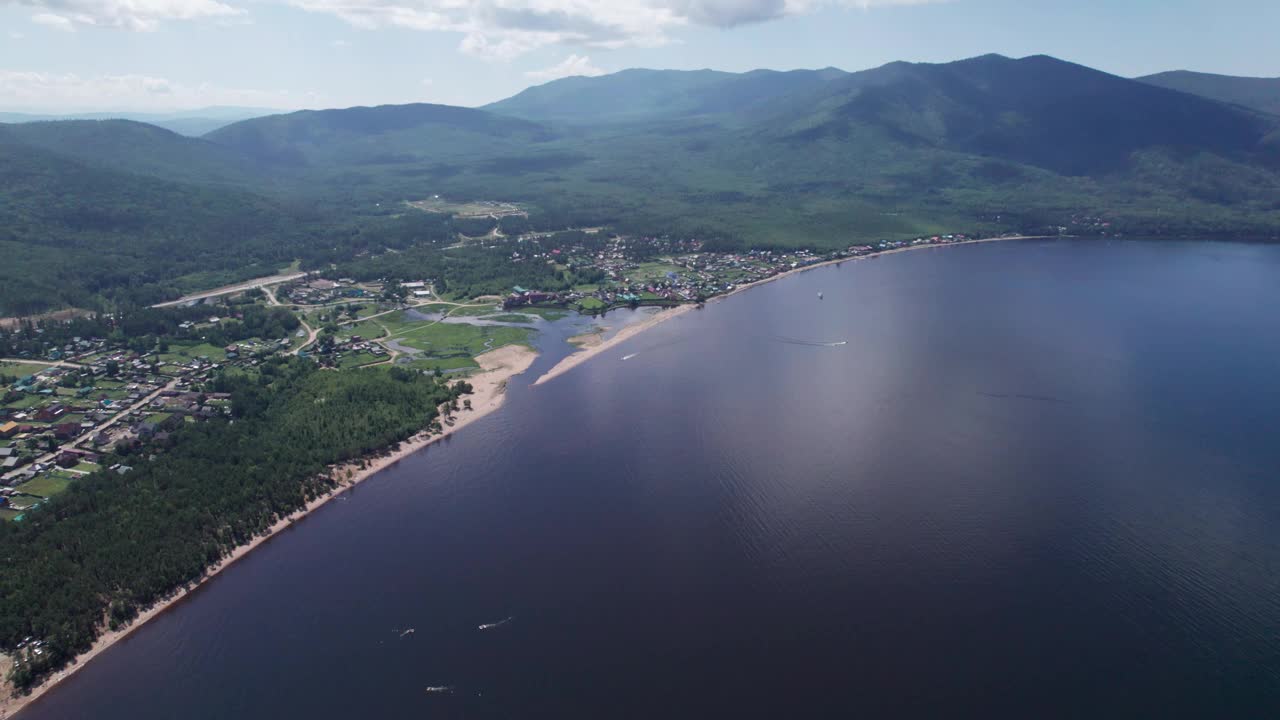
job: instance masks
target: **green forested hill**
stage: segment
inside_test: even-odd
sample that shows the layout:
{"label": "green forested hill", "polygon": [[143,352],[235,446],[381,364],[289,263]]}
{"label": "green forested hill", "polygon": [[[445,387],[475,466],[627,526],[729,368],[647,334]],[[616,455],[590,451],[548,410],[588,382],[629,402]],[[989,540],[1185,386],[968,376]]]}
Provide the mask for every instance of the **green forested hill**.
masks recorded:
{"label": "green forested hill", "polygon": [[571,77],[528,89],[510,98],[485,106],[484,110],[543,123],[590,126],[606,123],[638,123],[698,117],[728,124],[740,124],[750,121],[754,111],[766,108],[780,99],[819,89],[834,79],[846,76],[843,71],[829,68],[822,70],[799,70],[786,72],[760,70],[739,74],[707,70],[693,71],[628,70],[602,77]]}
{"label": "green forested hill", "polygon": [[549,130],[534,123],[466,108],[426,104],[361,107],[338,110],[306,111],[242,121],[210,133],[205,139],[227,148],[282,167],[370,165],[396,165],[439,162],[444,159],[462,157],[487,157],[502,149],[552,140],[554,136]]}
{"label": "green forested hill", "polygon": [[191,137],[198,137],[231,123],[250,118],[274,114],[279,111],[262,108],[227,106],[212,106],[198,109],[165,113],[129,112],[109,112],[58,114],[43,114],[8,112],[0,112],[0,123],[21,123],[51,121],[86,120],[129,120],[152,125]]}
{"label": "green forested hill", "polygon": [[48,151],[0,139],[0,255],[0,307],[6,314],[32,312],[62,305],[89,305],[97,297],[114,297],[139,302],[155,301],[174,294],[181,277],[193,273],[222,272],[239,278],[268,273],[294,259],[299,237],[281,206],[240,190],[177,183],[84,165]]}
{"label": "green forested hill", "polygon": [[238,185],[248,186],[265,177],[259,163],[246,154],[203,140],[184,136],[150,124],[128,120],[69,120],[0,125],[0,142],[25,145],[42,149],[70,161],[106,169],[152,176],[181,182]]}

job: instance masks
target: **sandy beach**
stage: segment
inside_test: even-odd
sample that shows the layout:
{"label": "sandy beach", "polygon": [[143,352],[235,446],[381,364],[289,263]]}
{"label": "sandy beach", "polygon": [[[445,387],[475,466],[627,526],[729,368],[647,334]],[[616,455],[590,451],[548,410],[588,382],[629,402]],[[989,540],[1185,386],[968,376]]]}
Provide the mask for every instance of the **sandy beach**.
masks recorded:
{"label": "sandy beach", "polygon": [[[25,696],[13,696],[11,686],[0,682],[0,719],[9,718],[87,664],[105,650],[177,603],[220,572],[305,516],[357,484],[431,444],[449,436],[502,406],[508,380],[528,369],[538,354],[527,347],[511,345],[476,356],[480,371],[465,379],[473,386],[473,394],[465,397],[472,402],[472,410],[456,412],[454,426],[445,428],[442,434],[420,433],[399,444],[398,449],[330,468],[329,475],[339,482],[334,489],[274,524],[266,533],[237,548],[215,566],[210,567],[204,576],[190,583],[142,613],[126,627],[105,633],[73,664],[51,676]],[[8,670],[11,660],[0,654],[0,670]]]}
{"label": "sandy beach", "polygon": [[[598,333],[590,333],[569,338],[569,342],[582,348],[562,360],[535,381],[533,385],[539,385],[554,379],[594,357],[659,324],[682,315],[697,306],[692,304],[684,304],[668,310],[664,310],[645,320],[625,327],[605,341]],[[921,245],[904,247],[868,255],[834,259],[789,270],[755,282],[739,286],[730,292],[708,299],[707,304],[718,302],[754,287],[779,280],[786,277],[818,268],[839,263],[870,260],[886,255],[928,249],[939,249],[958,245],[1015,240],[1042,239],[1055,236],[1010,236],[1004,237],[968,240],[940,245]]]}
{"label": "sandy beach", "polygon": [[682,315],[696,307],[690,303],[668,309],[664,309],[644,320],[625,326],[606,341],[599,332],[571,337],[570,342],[582,348],[563,359],[550,370],[536,380],[533,384],[538,385],[549,381],[565,373],[590,359],[643,332],[663,322]]}

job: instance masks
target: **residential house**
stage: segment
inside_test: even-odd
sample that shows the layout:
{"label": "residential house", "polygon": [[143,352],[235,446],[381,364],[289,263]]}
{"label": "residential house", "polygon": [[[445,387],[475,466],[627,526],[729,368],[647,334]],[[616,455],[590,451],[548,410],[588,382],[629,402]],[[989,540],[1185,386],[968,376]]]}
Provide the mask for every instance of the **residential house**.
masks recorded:
{"label": "residential house", "polygon": [[81,428],[79,423],[63,423],[54,426],[53,431],[56,439],[65,441],[73,439],[81,434]]}
{"label": "residential house", "polygon": [[37,422],[52,423],[66,413],[66,408],[60,404],[55,403],[38,410],[34,418]]}

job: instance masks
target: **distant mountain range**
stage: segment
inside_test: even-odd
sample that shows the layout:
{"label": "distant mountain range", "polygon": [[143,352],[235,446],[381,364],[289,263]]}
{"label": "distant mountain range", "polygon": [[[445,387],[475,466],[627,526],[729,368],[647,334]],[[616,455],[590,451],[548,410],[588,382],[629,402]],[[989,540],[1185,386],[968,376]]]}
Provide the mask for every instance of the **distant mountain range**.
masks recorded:
{"label": "distant mountain range", "polygon": [[167,113],[98,112],[90,113],[50,114],[10,112],[0,112],[0,123],[21,123],[45,121],[123,119],[155,125],[186,136],[198,137],[231,123],[246,119],[274,114],[280,111],[270,109],[223,106],[214,106],[187,111],[178,111]]}
{"label": "distant mountain range", "polygon": [[[560,79],[478,109],[425,104],[301,112],[238,120],[194,139],[128,120],[0,124],[0,159],[23,148],[57,160],[41,188],[62,177],[82,210],[95,205],[117,219],[134,211],[133,237],[174,234],[173,207],[122,207],[118,187],[170,182],[206,198],[207,213],[256,197],[245,237],[260,238],[266,215],[275,212],[292,231],[289,252],[332,260],[348,250],[377,251],[380,240],[368,227],[394,215],[402,238],[413,234],[412,215],[402,216],[403,201],[433,196],[525,202],[536,226],[609,224],[622,231],[714,237],[723,246],[840,246],[864,240],[949,231],[1055,230],[1265,236],[1280,235],[1280,117],[1270,112],[1269,81],[1176,73],[1131,80],[1041,55],[1016,59],[991,55],[945,64],[896,63],[857,73],[835,70],[742,72],[630,70],[601,77]],[[32,188],[6,173],[0,183],[0,244],[65,235],[59,220],[30,202]],[[206,244],[215,266],[230,272],[237,260]],[[267,262],[279,254],[252,251],[254,240],[236,251]]]}

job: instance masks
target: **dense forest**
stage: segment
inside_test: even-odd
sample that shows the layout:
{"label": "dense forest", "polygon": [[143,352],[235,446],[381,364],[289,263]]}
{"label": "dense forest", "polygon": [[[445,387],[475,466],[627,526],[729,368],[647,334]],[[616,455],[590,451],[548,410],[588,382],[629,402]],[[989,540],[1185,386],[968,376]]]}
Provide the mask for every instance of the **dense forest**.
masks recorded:
{"label": "dense forest", "polygon": [[223,376],[209,390],[231,392],[231,416],[185,426],[166,449],[150,448],[121,459],[133,468],[123,475],[106,469],[75,482],[69,490],[28,513],[21,523],[0,523],[0,649],[11,652],[27,637],[45,640],[44,653],[16,667],[12,680],[24,689],[87,649],[105,626],[114,628],[201,575],[231,550],[263,532],[277,520],[333,488],[335,479],[325,474],[327,466],[361,457],[406,439],[433,421],[439,405],[470,389],[464,383],[452,388],[436,377],[403,369],[351,372],[327,372],[304,360],[277,358],[262,365],[258,376]]}

